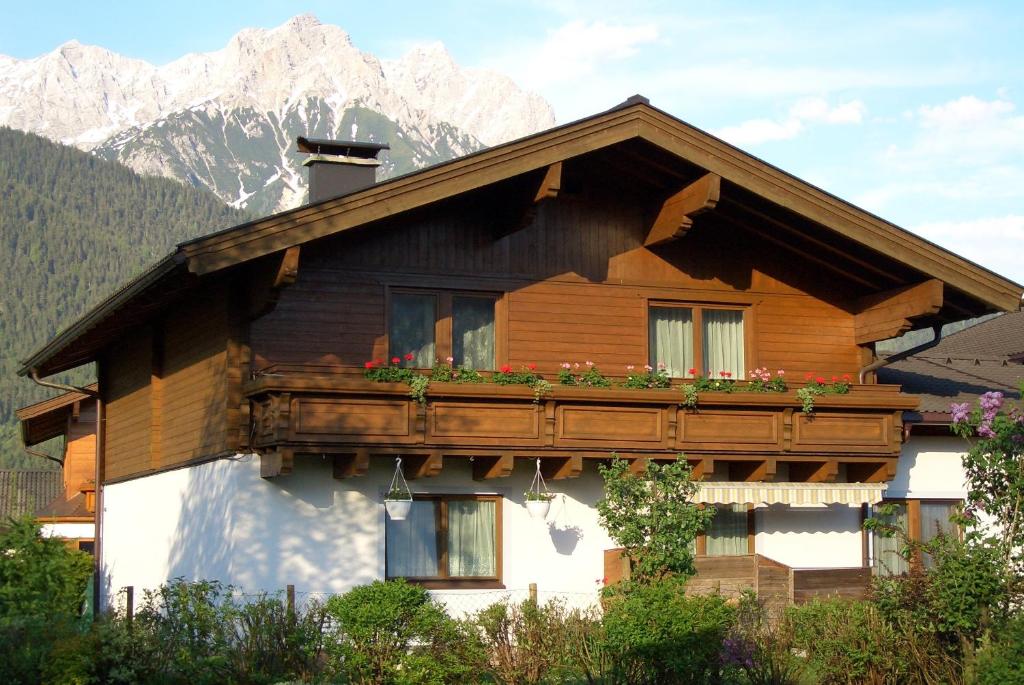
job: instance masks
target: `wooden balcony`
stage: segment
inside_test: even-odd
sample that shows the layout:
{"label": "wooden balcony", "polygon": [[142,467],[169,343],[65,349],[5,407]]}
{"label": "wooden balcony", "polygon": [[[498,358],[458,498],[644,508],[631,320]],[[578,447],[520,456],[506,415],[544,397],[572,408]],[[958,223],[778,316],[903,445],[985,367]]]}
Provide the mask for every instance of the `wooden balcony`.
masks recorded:
{"label": "wooden balcony", "polygon": [[579,475],[584,458],[606,459],[613,451],[625,458],[671,459],[683,451],[701,476],[712,472],[715,460],[729,462],[729,480],[771,480],[784,463],[787,481],[835,480],[840,464],[850,482],[875,482],[892,478],[902,439],[902,411],[917,407],[917,398],[899,393],[898,386],[860,385],[846,394],[817,397],[814,414],[803,414],[794,389],[784,393],[700,393],[696,410],[681,406],[682,394],[678,388],[659,390],[599,389],[557,386],[537,402],[528,386],[431,383],[425,404],[410,399],[407,385],[374,382],[345,376],[283,374],[262,376],[246,385],[254,423],[250,447],[268,455],[268,465],[281,458],[285,472],[294,453],[339,454],[340,476],[361,472],[370,454],[417,456],[424,465],[422,476],[438,471],[443,457],[474,457],[506,476],[515,457],[548,457],[548,475],[555,478]]}

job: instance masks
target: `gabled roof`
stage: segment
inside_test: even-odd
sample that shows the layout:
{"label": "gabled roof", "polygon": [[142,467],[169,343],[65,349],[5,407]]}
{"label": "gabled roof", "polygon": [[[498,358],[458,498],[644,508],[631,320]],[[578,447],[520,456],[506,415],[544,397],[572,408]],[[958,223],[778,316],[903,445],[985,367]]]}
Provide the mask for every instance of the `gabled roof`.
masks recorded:
{"label": "gabled roof", "polygon": [[642,141],[677,159],[722,177],[723,182],[753,194],[781,210],[793,213],[836,235],[915,270],[925,278],[936,278],[975,301],[976,312],[1019,309],[1023,287],[856,207],[650,105],[646,99],[636,96],[611,110],[400,177],[394,178],[342,197],[308,205],[183,243],[169,256],[94,309],[25,361],[19,373],[26,376],[34,367],[45,376],[87,362],[122,329],[107,326],[115,314],[128,311],[124,321],[131,323],[166,299],[168,292],[195,278],[257,258],[536,171],[565,160],[630,141]]}
{"label": "gabled roof", "polygon": [[1024,343],[1024,312],[1016,312],[1001,315],[945,337],[939,344],[916,355],[909,355],[878,370],[879,382],[901,384],[903,391],[921,396],[920,412],[949,415],[951,403],[973,403],[982,394],[989,391],[1001,391],[1006,397],[1020,398],[1019,385],[1024,379],[1024,365],[1013,361],[1011,351]]}
{"label": "gabled roof", "polygon": [[[18,409],[16,415],[20,422],[23,442],[28,447],[62,435],[66,433],[68,417],[73,413],[76,403],[92,401],[93,397],[85,393],[68,392]],[[85,388],[94,392],[98,390],[98,385],[94,383]]]}

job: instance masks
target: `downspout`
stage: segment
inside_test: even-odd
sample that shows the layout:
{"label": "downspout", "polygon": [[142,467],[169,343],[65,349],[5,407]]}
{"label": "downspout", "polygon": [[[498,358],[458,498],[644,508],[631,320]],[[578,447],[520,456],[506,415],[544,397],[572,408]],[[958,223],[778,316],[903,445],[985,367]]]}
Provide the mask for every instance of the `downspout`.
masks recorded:
{"label": "downspout", "polygon": [[60,390],[66,392],[71,392],[83,394],[89,397],[98,398],[99,395],[98,391],[82,387],[48,381],[41,379],[36,368],[31,368],[30,373],[31,379],[37,384],[44,387]]}
{"label": "downspout", "polygon": [[934,336],[932,340],[910,349],[890,355],[882,359],[878,359],[861,368],[858,373],[858,384],[864,384],[866,375],[888,365],[893,362],[914,355],[938,345],[942,338],[942,325],[938,324],[932,327]]}

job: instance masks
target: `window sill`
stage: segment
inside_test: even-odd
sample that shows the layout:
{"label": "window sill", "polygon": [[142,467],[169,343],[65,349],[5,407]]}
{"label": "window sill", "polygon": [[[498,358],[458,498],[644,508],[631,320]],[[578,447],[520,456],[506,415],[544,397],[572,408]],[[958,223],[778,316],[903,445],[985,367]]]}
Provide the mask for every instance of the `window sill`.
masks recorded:
{"label": "window sill", "polygon": [[[461,579],[449,579],[439,578],[435,579],[415,578],[404,578],[407,582],[418,585],[431,590],[438,590],[447,589],[451,590],[460,589],[480,589],[501,590],[506,589],[504,584],[499,579],[477,579],[473,578]],[[394,580],[400,577],[389,577],[388,580]]]}

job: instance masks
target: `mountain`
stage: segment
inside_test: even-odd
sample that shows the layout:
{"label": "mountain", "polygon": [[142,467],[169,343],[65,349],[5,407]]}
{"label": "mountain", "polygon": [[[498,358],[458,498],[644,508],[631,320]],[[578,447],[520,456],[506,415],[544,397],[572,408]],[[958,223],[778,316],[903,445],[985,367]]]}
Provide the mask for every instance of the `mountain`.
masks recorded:
{"label": "mountain", "polygon": [[[28,134],[0,127],[0,262],[5,265],[4,287],[0,291],[0,468],[27,466],[46,468],[43,461],[24,454],[13,413],[16,408],[55,393],[15,375],[19,361],[154,260],[169,252],[174,243],[247,220],[249,214],[228,207],[214,196],[167,179],[142,177],[117,163]],[[75,382],[90,382],[91,369],[82,369],[73,378]]]}
{"label": "mountain", "polygon": [[220,51],[188,55],[161,67],[72,41],[41,57],[24,61],[0,56],[0,124],[29,131],[123,163],[142,174],[165,176],[211,191],[227,203],[261,214],[301,205],[306,191],[300,156],[293,151],[297,135],[384,141],[392,146],[383,166],[383,177],[401,174],[554,125],[552,108],[541,97],[525,92],[508,78],[491,71],[459,67],[441,44],[422,46],[391,62],[356,49],[346,31],[303,14],[275,29],[243,29]]}

